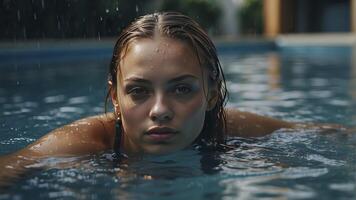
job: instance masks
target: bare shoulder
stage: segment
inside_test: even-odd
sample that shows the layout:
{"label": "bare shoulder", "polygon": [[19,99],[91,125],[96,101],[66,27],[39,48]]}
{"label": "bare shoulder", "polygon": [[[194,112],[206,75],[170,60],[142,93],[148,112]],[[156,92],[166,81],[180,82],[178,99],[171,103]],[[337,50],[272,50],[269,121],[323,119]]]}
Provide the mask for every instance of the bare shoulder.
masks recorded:
{"label": "bare shoulder", "polygon": [[233,136],[250,137],[254,137],[263,136],[271,133],[279,129],[284,128],[294,128],[297,124],[281,120],[252,113],[248,112],[244,112],[237,109],[229,108],[226,109],[227,127],[227,131],[228,135]]}
{"label": "bare shoulder", "polygon": [[115,134],[114,130],[115,124],[115,119],[113,114],[103,114],[100,115],[84,118],[54,130],[45,135],[35,142],[20,150],[11,154],[0,156],[0,187],[10,185],[12,181],[26,173],[30,165],[36,164],[39,159],[48,157],[71,156],[83,155],[97,153],[112,148]]}
{"label": "bare shoulder", "polygon": [[31,153],[32,155],[43,156],[51,156],[78,155],[95,153],[112,148],[113,144],[115,132],[114,128],[115,124],[115,119],[113,114],[103,114],[101,115],[93,116],[81,119],[64,126],[58,128],[50,132],[21,151],[24,153]]}

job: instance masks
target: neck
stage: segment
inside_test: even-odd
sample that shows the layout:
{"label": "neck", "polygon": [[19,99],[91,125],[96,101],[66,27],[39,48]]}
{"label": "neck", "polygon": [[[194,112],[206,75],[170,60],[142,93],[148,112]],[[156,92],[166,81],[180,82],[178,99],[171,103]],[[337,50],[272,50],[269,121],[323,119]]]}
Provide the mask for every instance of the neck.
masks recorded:
{"label": "neck", "polygon": [[143,155],[143,150],[136,145],[135,144],[135,143],[130,140],[130,139],[124,131],[122,131],[122,138],[120,147],[120,151],[125,154],[131,157],[134,156],[138,156]]}

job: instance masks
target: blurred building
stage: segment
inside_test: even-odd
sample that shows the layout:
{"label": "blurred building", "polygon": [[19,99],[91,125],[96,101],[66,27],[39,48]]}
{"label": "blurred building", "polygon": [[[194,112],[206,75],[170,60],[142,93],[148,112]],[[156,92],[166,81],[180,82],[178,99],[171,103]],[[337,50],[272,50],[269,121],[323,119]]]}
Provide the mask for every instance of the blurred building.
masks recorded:
{"label": "blurred building", "polygon": [[280,34],[301,33],[356,33],[356,0],[264,0],[263,10],[264,12],[264,34],[269,37],[274,37]]}

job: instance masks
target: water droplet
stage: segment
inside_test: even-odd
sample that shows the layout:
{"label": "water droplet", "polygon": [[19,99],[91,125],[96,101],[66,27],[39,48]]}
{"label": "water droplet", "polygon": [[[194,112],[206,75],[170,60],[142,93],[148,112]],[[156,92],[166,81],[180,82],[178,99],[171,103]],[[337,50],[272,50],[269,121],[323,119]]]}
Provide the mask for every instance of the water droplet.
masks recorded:
{"label": "water droplet", "polygon": [[105,12],[108,13],[109,13],[109,9],[106,9]]}
{"label": "water droplet", "polygon": [[15,168],[11,165],[6,165],[5,169],[6,168],[11,169]]}
{"label": "water droplet", "polygon": [[20,21],[21,19],[21,17],[20,10],[17,10],[17,20]]}
{"label": "water droplet", "polygon": [[136,13],[138,13],[139,9],[137,4],[136,7]]}
{"label": "water droplet", "polygon": [[23,29],[23,33],[25,40],[27,37],[27,31],[25,27]]}
{"label": "water droplet", "polygon": [[239,115],[239,118],[244,119],[246,119],[246,116],[244,115]]}
{"label": "water droplet", "polygon": [[60,30],[61,30],[61,24],[59,20],[57,20],[57,29]]}

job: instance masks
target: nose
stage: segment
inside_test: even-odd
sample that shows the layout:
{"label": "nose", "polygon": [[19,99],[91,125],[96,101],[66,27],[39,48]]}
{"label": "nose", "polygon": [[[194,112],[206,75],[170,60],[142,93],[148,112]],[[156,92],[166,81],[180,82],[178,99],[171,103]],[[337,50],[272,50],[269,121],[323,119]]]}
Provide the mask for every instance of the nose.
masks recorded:
{"label": "nose", "polygon": [[164,95],[156,95],[155,99],[154,100],[154,104],[151,109],[149,115],[152,121],[161,123],[170,121],[173,117],[174,114],[171,108],[170,107],[168,100]]}

